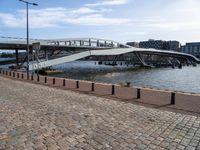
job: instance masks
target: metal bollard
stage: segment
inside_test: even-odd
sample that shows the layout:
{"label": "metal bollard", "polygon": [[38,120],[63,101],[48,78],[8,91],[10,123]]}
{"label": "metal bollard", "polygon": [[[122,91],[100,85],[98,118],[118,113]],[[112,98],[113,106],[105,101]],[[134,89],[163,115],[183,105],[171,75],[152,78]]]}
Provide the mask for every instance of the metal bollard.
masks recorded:
{"label": "metal bollard", "polygon": [[79,86],[79,81],[77,79],[76,83],[76,87],[78,90]]}
{"label": "metal bollard", "polygon": [[141,89],[137,88],[137,99],[140,99],[141,97]]}
{"label": "metal bollard", "polygon": [[33,82],[33,76],[32,74],[31,79]]}
{"label": "metal bollard", "polygon": [[91,91],[95,91],[94,87],[94,83],[92,81],[92,86]]}
{"label": "metal bollard", "polygon": [[19,73],[17,73],[17,78],[19,78]]}
{"label": "metal bollard", "polygon": [[53,78],[53,84],[55,84],[55,78]]}
{"label": "metal bollard", "polygon": [[24,78],[24,74],[22,72],[21,77],[22,80]]}
{"label": "metal bollard", "polygon": [[47,83],[47,77],[45,77],[45,83]]}
{"label": "metal bollard", "polygon": [[171,105],[174,105],[175,103],[175,94],[177,93],[173,92],[171,94]]}
{"label": "metal bollard", "polygon": [[66,81],[67,80],[63,79],[63,86],[66,86]]}
{"label": "metal bollard", "polygon": [[112,85],[112,95],[115,95],[115,85]]}
{"label": "metal bollard", "polygon": [[37,82],[39,82],[40,78],[39,79],[39,74],[37,77]]}

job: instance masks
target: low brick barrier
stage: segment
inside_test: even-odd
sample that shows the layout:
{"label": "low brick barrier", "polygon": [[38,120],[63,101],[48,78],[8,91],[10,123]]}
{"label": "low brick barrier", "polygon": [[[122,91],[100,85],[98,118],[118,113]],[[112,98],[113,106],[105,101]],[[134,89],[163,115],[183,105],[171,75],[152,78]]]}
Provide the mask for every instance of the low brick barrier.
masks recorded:
{"label": "low brick barrier", "polygon": [[115,96],[119,98],[126,99],[136,99],[137,97],[137,89],[132,87],[125,87],[117,85],[115,87]]}
{"label": "low brick barrier", "polygon": [[152,89],[141,88],[141,97],[139,101],[145,103],[157,105],[167,105],[171,103],[171,92],[167,91]]}
{"label": "low brick barrier", "polygon": [[65,79],[61,78],[55,78],[55,82],[54,86],[62,87],[63,85],[63,80]]}
{"label": "low brick barrier", "polygon": [[86,81],[79,81],[79,89],[78,90],[86,92],[91,92],[92,90],[92,82]]}
{"label": "low brick barrier", "polygon": [[39,83],[44,84],[45,82],[45,76],[39,76]]}
{"label": "low brick barrier", "polygon": [[[50,86],[54,86],[64,88],[80,91],[93,93],[104,96],[110,96],[119,98],[124,99],[137,101],[143,103],[151,104],[161,106],[166,106],[172,108],[178,109],[195,112],[199,112],[200,114],[200,94],[193,94],[177,92],[163,90],[159,90],[147,88],[135,87],[125,87],[117,85],[106,84],[102,83],[93,83],[89,81],[79,81],[71,79],[57,78],[38,75],[30,75],[29,77],[29,81],[35,83],[45,84]],[[21,80],[26,80],[28,81],[26,73],[12,71],[8,70],[0,69],[0,75]]]}
{"label": "low brick barrier", "polygon": [[46,84],[51,85],[53,85],[53,77],[46,77]]}
{"label": "low brick barrier", "polygon": [[99,83],[95,83],[94,86],[94,93],[95,93],[99,95],[112,95],[112,85],[108,84]]}
{"label": "low brick barrier", "polygon": [[171,105],[168,107],[177,108],[175,109],[180,109],[190,111],[199,112],[200,114],[200,95],[197,94],[193,95],[195,94],[183,93],[179,93],[179,92],[175,94],[175,105]]}
{"label": "low brick barrier", "polygon": [[66,79],[66,86],[64,87],[71,89],[76,89],[76,80],[68,79]]}
{"label": "low brick barrier", "polygon": [[34,77],[34,75],[32,73],[29,77],[29,81],[33,81]]}

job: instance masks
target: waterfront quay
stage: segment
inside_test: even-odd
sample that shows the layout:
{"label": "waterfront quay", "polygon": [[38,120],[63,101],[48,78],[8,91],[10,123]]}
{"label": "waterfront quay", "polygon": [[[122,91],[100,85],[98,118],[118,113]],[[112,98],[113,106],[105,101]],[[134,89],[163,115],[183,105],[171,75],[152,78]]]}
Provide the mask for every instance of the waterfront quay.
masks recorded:
{"label": "waterfront quay", "polygon": [[62,89],[10,79],[11,78],[0,77],[0,149],[47,149],[51,150],[62,149],[64,150],[69,149],[83,149],[87,150],[98,149],[112,149],[116,150],[121,149],[185,149],[191,150],[200,149],[200,117],[197,115],[190,115],[150,108],[123,101],[115,100],[103,97],[99,97]]}

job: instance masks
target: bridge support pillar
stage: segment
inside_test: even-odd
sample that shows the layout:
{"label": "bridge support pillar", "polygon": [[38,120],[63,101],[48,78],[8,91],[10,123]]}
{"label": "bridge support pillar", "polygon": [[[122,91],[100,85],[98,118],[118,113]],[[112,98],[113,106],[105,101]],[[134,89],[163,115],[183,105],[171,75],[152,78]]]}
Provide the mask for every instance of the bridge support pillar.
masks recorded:
{"label": "bridge support pillar", "polygon": [[16,65],[18,69],[19,63],[19,58],[18,53],[18,49],[15,50],[16,58]]}
{"label": "bridge support pillar", "polygon": [[45,55],[45,59],[47,62],[48,59],[47,50],[44,50]]}

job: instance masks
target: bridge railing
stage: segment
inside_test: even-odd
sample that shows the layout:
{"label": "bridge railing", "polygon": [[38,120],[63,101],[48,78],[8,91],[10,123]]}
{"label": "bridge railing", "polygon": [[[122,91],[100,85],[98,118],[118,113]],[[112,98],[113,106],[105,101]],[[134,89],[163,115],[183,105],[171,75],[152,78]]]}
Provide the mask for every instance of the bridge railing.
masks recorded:
{"label": "bridge railing", "polygon": [[[80,47],[96,47],[108,49],[109,48],[130,48],[130,46],[120,43],[110,40],[101,39],[89,38],[75,38],[73,39],[29,39],[29,43],[31,44],[33,43],[40,42],[40,45],[60,46],[68,46],[75,47],[73,46]],[[2,37],[4,36],[0,37],[0,43],[4,43],[21,44],[26,44],[26,38],[7,37]]]}
{"label": "bridge railing", "polygon": [[[2,37],[4,36],[0,37],[0,43],[5,43],[20,44],[26,44],[27,43],[27,39],[26,38],[22,38],[8,37]],[[40,39],[29,39],[29,43],[31,44],[32,43],[40,42],[42,44],[46,44],[48,40]]]}
{"label": "bridge railing", "polygon": [[88,47],[93,47],[110,48],[128,48],[128,46],[123,44],[121,44],[117,42],[107,40],[99,39],[70,39],[72,40],[68,39],[70,40],[63,40],[51,41],[47,42],[48,45],[57,46],[76,46],[85,47],[83,46],[87,47],[90,46]]}

